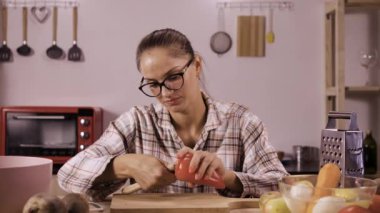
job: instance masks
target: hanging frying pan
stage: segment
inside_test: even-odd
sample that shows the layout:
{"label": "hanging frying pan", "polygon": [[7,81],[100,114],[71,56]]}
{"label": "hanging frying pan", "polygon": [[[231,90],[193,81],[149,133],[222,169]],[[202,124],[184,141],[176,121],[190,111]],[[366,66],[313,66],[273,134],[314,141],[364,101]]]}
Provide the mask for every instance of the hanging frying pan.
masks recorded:
{"label": "hanging frying pan", "polygon": [[231,49],[232,45],[232,41],[231,37],[228,33],[224,31],[224,10],[221,6],[218,11],[218,28],[219,30],[211,36],[210,42],[210,46],[213,52],[217,53],[218,54],[223,54],[227,52]]}

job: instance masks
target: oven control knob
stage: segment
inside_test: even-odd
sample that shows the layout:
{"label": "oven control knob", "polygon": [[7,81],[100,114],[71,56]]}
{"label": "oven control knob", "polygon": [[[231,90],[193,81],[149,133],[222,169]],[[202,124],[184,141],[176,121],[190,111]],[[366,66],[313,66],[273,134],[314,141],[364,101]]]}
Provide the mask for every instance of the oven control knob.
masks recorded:
{"label": "oven control knob", "polygon": [[82,131],[80,133],[80,137],[83,139],[89,139],[89,135],[90,136],[88,132]]}
{"label": "oven control knob", "polygon": [[82,151],[86,148],[85,145],[83,145],[83,144],[79,146],[79,149]]}
{"label": "oven control knob", "polygon": [[80,124],[83,126],[88,126],[90,122],[90,120],[85,118],[81,118],[80,120]]}

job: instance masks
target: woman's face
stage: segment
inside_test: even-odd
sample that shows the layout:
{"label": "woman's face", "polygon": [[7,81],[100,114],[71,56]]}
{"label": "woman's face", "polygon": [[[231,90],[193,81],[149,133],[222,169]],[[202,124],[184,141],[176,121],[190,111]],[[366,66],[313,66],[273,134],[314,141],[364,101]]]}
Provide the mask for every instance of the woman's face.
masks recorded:
{"label": "woman's face", "polygon": [[[149,49],[142,53],[140,60],[140,70],[144,78],[144,83],[155,82],[161,83],[166,79],[170,79],[173,75],[184,72],[183,77],[183,84],[181,88],[177,90],[172,90],[168,89],[164,86],[162,86],[160,95],[156,97],[160,103],[164,105],[170,112],[184,112],[188,109],[196,96],[195,95],[200,92],[198,81],[198,77],[200,73],[199,59],[193,59],[193,61],[190,65],[189,62],[191,59],[189,55],[174,57],[167,48],[156,47],[156,48]],[[185,68],[189,63],[189,67]],[[170,80],[165,81],[170,83]]]}

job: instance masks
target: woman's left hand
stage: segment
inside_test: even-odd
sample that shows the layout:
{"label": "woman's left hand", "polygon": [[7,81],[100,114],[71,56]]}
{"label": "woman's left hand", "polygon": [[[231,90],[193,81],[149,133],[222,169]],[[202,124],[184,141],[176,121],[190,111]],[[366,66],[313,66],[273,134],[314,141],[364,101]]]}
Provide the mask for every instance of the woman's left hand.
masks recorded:
{"label": "woman's left hand", "polygon": [[189,173],[195,173],[195,178],[196,180],[200,180],[204,178],[209,178],[216,175],[222,178],[225,176],[225,168],[222,161],[221,160],[215,153],[212,153],[204,151],[196,151],[191,149],[187,147],[183,147],[177,154],[177,158],[180,159],[184,157],[187,153],[191,153],[193,155],[189,168]]}

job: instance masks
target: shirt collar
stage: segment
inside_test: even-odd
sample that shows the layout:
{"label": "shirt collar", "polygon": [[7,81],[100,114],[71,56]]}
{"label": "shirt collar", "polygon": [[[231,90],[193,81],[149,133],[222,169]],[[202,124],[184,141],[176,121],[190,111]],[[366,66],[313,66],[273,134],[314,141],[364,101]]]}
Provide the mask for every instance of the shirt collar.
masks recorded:
{"label": "shirt collar", "polygon": [[[221,123],[220,115],[216,107],[214,100],[205,93],[202,90],[202,95],[203,99],[207,106],[207,118],[206,123],[204,127],[204,131],[209,131],[218,127]],[[155,106],[157,106],[156,110],[158,118],[158,125],[162,127],[164,129],[174,130],[174,126],[172,125],[170,115],[168,111],[164,106],[159,103]]]}

